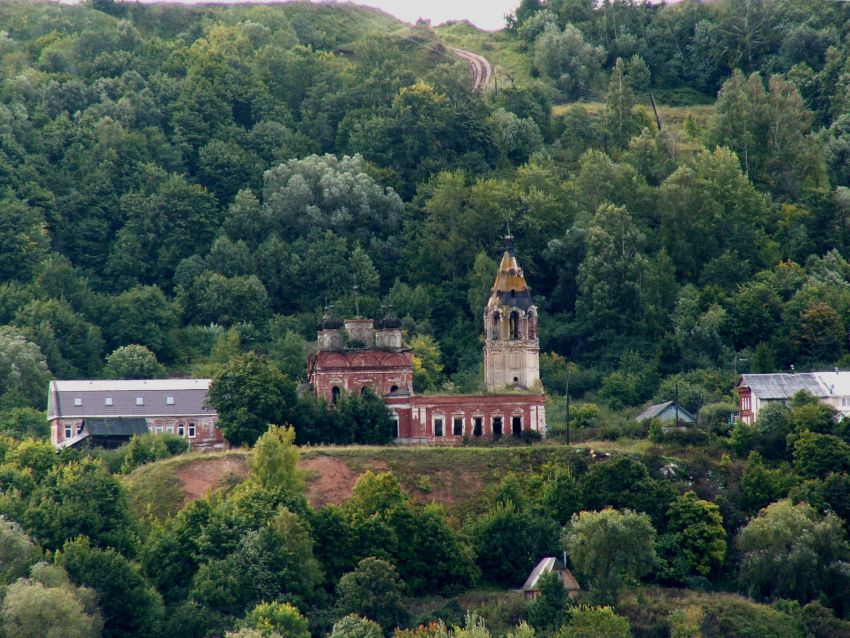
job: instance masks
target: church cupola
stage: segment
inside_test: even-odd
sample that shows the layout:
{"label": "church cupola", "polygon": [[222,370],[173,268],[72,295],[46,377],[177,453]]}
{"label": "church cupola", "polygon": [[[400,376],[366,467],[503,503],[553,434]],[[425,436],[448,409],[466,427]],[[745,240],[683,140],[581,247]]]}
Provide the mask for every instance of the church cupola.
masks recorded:
{"label": "church cupola", "polygon": [[319,325],[318,338],[318,346],[319,350],[338,350],[342,348],[342,337],[341,330],[343,323],[335,314],[333,306],[326,306],[324,312],[322,319]]}
{"label": "church cupola", "polygon": [[380,348],[402,348],[401,321],[397,315],[392,311],[392,307],[390,306],[384,310],[382,307],[382,316],[377,326],[376,339],[376,345]]}
{"label": "church cupola", "polygon": [[516,258],[512,235],[504,238],[505,248],[494,284],[484,314],[485,345],[484,350],[484,373],[486,390],[491,391],[507,387],[536,390],[540,388],[539,373],[539,347],[537,325],[537,311],[523,273]]}

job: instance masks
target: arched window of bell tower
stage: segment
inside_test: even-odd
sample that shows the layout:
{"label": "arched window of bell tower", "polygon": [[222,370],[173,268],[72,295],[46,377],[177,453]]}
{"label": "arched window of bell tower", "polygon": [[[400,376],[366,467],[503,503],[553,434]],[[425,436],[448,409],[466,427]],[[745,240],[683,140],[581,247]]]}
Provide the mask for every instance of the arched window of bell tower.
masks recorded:
{"label": "arched window of bell tower", "polygon": [[491,335],[491,339],[498,340],[501,336],[501,315],[497,310],[492,316]]}
{"label": "arched window of bell tower", "polygon": [[520,338],[520,319],[518,311],[512,311],[509,316],[509,329],[510,339],[514,340]]}

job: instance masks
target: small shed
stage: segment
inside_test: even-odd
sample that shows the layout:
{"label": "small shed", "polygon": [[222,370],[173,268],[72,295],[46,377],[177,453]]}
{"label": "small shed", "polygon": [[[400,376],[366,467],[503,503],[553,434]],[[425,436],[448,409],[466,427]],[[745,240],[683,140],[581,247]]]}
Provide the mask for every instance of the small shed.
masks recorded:
{"label": "small shed", "polygon": [[532,599],[536,598],[540,595],[539,582],[542,576],[553,571],[557,573],[561,580],[567,592],[568,597],[575,597],[580,589],[579,584],[571,572],[562,561],[554,557],[545,557],[537,564],[529,576],[522,588],[526,599]]}
{"label": "small shed", "polygon": [[696,417],[690,412],[680,405],[677,407],[676,401],[668,401],[663,403],[650,406],[638,415],[635,420],[639,422],[654,419],[658,419],[661,421],[668,421],[672,422],[677,420],[681,423],[696,423]]}
{"label": "small shed", "polygon": [[71,438],[63,441],[59,444],[58,448],[89,447],[95,447],[116,448],[129,441],[134,435],[148,433],[148,428],[146,419],[142,417],[90,417],[83,420],[77,434]]}

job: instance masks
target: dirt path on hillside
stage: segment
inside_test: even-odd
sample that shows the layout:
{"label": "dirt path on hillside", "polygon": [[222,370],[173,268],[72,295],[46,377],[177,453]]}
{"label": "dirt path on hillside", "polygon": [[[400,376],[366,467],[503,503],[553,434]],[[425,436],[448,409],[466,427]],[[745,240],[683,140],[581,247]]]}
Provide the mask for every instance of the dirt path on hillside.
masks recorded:
{"label": "dirt path on hillside", "polygon": [[217,459],[199,459],[180,468],[176,472],[176,476],[180,482],[184,495],[184,504],[202,497],[209,491],[213,491],[224,484],[229,476],[233,475],[240,480],[244,479],[249,472],[244,458],[225,457]]}

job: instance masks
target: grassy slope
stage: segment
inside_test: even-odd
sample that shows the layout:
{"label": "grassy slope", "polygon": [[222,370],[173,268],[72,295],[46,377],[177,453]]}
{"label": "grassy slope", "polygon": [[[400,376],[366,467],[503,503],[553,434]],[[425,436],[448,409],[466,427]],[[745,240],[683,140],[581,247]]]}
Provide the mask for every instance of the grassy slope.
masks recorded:
{"label": "grassy slope", "polygon": [[[202,495],[208,489],[214,489],[241,480],[240,474],[233,472],[233,464],[244,467],[246,453],[240,450],[215,453],[189,453],[139,467],[123,480],[128,489],[131,512],[138,518],[150,515],[159,520],[163,519],[175,513],[196,496]],[[190,485],[186,478],[193,475],[197,477],[204,477],[205,486]],[[232,461],[223,465],[223,460]]]}
{"label": "grassy slope", "polygon": [[[381,471],[390,470],[396,474],[409,494],[422,501],[435,501],[444,503],[451,514],[461,517],[484,508],[490,490],[509,472],[523,474],[537,471],[546,463],[568,464],[575,455],[585,455],[584,449],[552,444],[529,447],[395,447],[359,446],[302,448],[302,455],[310,497],[313,502],[338,502],[347,496],[357,477],[367,470]],[[246,454],[242,449],[220,453],[193,453],[142,466],[125,478],[134,515],[143,516],[148,512],[159,520],[173,514],[194,497],[200,496],[206,491],[241,480],[240,474],[234,471],[233,463],[222,464],[222,459],[237,461],[243,468]],[[191,478],[195,485],[186,484]]]}
{"label": "grassy slope", "polygon": [[[692,118],[698,129],[705,129],[713,112],[713,106],[709,105],[677,106],[669,106],[658,104],[657,108],[663,125],[672,125],[678,128],[684,128],[688,118]],[[605,107],[604,102],[584,102],[579,104],[592,115],[600,115]],[[562,115],[576,103],[557,105],[553,107],[553,115],[558,116]],[[645,106],[651,115],[651,108],[647,103]]]}

